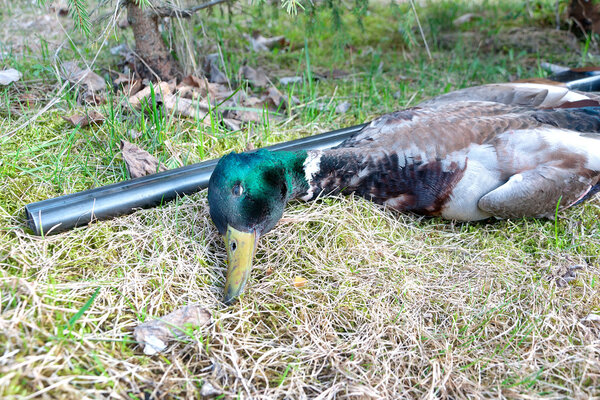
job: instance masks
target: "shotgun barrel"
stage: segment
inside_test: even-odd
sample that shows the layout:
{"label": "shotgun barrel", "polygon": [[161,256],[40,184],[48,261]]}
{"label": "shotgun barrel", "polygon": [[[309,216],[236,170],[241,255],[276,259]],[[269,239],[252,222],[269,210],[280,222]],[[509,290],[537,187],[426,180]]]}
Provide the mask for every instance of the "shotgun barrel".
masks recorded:
{"label": "shotgun barrel", "polygon": [[[131,213],[138,209],[153,207],[172,200],[179,196],[195,193],[207,187],[212,171],[219,160],[215,159],[105,186],[25,205],[27,224],[36,235],[47,235],[61,232],[96,221],[109,219]],[[362,124],[346,128],[319,134],[266,147],[266,149],[273,151],[291,151],[324,149],[334,147],[350,136],[361,130],[367,124]]]}

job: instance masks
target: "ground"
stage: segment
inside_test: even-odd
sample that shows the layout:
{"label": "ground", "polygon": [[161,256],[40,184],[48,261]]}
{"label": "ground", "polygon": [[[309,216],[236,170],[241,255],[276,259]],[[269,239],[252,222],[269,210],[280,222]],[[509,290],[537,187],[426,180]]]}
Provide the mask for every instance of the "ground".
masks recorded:
{"label": "ground", "polygon": [[[106,79],[121,60],[107,49],[132,39],[130,33],[116,28],[86,42],[70,29],[69,21],[28,3],[3,1],[0,69],[12,67],[24,73],[21,81],[0,88],[0,393],[1,398],[197,398],[212,385],[218,398],[588,398],[600,396],[600,299],[598,289],[600,242],[600,201],[596,199],[558,214],[556,221],[531,219],[459,224],[445,220],[395,213],[354,196],[327,198],[311,203],[291,203],[278,226],[261,240],[249,286],[238,303],[224,307],[222,301],[226,257],[222,241],[209,218],[205,191],[163,206],[51,236],[38,237],[25,227],[23,208],[29,203],[127,179],[118,145],[121,139],[132,141],[172,168],[241,150],[357,124],[440,93],[472,85],[546,76],[542,61],[575,67],[598,64],[595,39],[579,40],[567,33],[563,0],[560,4],[561,31],[556,30],[554,1],[517,2],[417,2],[416,10],[431,53],[429,57],[409,2],[393,6],[378,1],[370,6],[360,25],[351,12],[344,13],[342,29],[333,29],[331,11],[318,12],[312,25],[304,14],[295,17],[267,4],[214,9],[172,28],[184,30],[173,43],[188,73],[208,54],[221,53],[228,78],[235,81],[240,65],[261,66],[279,89],[300,100],[293,110],[238,132],[193,120],[136,113],[116,105],[118,98],[96,108],[109,117],[101,126],[77,128],[61,118],[85,107],[78,105],[78,90],[58,80],[57,60],[84,60]],[[159,355],[147,356],[132,337],[135,326],[189,304],[202,304],[214,317],[210,325],[189,329],[188,334]],[[266,36],[285,35],[291,43],[289,49],[253,53],[245,36],[255,30]],[[346,72],[341,78],[313,80],[307,78],[337,69]],[[277,77],[305,76],[300,85],[281,86]],[[335,106],[346,101],[352,105],[346,113],[335,113]],[[457,26],[452,21],[470,12],[474,17]]]}

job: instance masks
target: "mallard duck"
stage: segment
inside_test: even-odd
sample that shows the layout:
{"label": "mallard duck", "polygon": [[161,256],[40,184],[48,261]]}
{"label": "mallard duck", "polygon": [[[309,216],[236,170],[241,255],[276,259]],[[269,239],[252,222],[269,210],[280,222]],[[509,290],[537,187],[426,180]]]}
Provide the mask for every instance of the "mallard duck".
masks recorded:
{"label": "mallard duck", "polygon": [[538,84],[512,83],[486,85],[451,92],[407,109],[381,116],[335,148],[320,151],[231,153],[220,160],[210,178],[208,196],[211,217],[226,243],[229,263],[225,289],[225,302],[229,303],[239,295],[247,282],[258,238],[272,229],[281,217],[287,202],[293,199],[309,201],[326,194],[355,193],[392,209],[462,221],[472,221],[490,218],[553,217],[557,209],[567,208],[588,198],[600,189],[600,102],[597,97],[556,86]]}

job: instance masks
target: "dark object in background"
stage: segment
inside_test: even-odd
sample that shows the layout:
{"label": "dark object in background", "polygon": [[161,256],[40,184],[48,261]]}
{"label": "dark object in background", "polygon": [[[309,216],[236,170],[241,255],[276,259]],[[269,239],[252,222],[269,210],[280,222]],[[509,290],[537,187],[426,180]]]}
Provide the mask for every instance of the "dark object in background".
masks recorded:
{"label": "dark object in background", "polygon": [[600,91],[600,80],[597,78],[600,74],[600,67],[586,67],[582,68],[564,68],[559,71],[554,71],[554,74],[547,79],[554,81],[564,83],[566,87],[572,90],[587,91]]}
{"label": "dark object in background", "polygon": [[[36,235],[45,235],[58,233],[99,220],[104,220],[128,214],[138,209],[156,206],[172,200],[179,196],[195,193],[207,187],[211,173],[218,161],[217,159],[141,177],[81,192],[29,204],[25,208],[27,224]],[[354,126],[266,147],[270,151],[284,150],[289,151],[324,149],[335,146],[363,128],[365,124]]]}
{"label": "dark object in background", "polygon": [[592,33],[600,34],[600,5],[598,1],[592,0],[571,0],[568,9],[568,18],[574,21],[576,27],[575,31],[578,31],[583,34]]}

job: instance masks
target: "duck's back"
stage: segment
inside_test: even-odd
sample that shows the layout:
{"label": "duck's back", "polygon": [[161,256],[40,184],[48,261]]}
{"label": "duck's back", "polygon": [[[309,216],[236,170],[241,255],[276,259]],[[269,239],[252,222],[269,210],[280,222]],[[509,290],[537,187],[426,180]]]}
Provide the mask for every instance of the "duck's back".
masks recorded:
{"label": "duck's back", "polygon": [[548,87],[543,85],[485,85],[452,93],[432,100],[413,108],[385,115],[375,120],[356,135],[335,148],[318,155],[319,169],[310,176],[311,193],[336,191],[353,192],[393,208],[460,220],[475,220],[490,217],[552,216],[558,201],[562,207],[570,206],[597,188],[600,168],[600,104],[595,98],[561,88]]}

